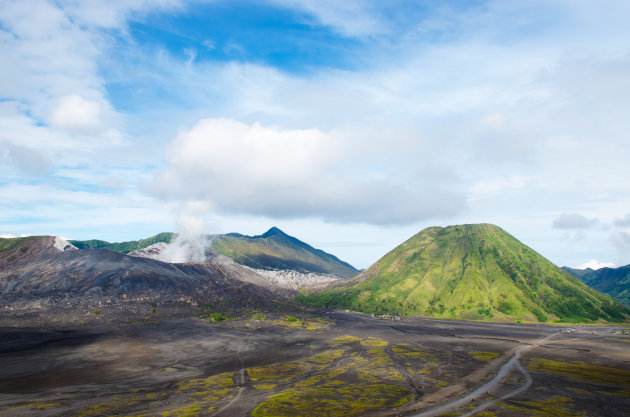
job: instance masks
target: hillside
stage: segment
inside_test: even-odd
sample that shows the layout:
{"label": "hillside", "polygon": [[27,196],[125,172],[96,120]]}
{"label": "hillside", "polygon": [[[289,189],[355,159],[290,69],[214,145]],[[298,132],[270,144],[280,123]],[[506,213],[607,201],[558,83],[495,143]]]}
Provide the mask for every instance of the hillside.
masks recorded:
{"label": "hillside", "polygon": [[[266,233],[256,236],[248,236],[236,233],[209,235],[208,240],[212,249],[223,255],[227,256],[240,264],[254,268],[270,270],[292,270],[302,273],[311,273],[335,275],[344,278],[350,278],[355,276],[360,272],[349,264],[326,252],[315,248],[293,237],[286,234],[276,227],[272,227]],[[125,254],[149,248],[154,249],[158,243],[170,243],[176,235],[172,233],[164,232],[148,238],[129,242],[114,243],[98,240],[77,241],[73,239],[69,242],[80,249],[108,249]]]}
{"label": "hillside", "polygon": [[76,248],[64,239],[53,236],[28,236],[30,237],[10,238],[0,238],[0,268],[4,270],[10,266],[28,263],[41,259],[46,258],[67,250],[76,250]]}
{"label": "hillside", "polygon": [[336,257],[321,250],[315,248],[293,237],[286,234],[275,226],[262,235],[252,237],[238,234],[216,235],[212,241],[212,248],[218,252],[231,258],[238,263],[254,268],[267,269],[286,269],[306,273],[310,272],[335,275],[346,278],[350,278],[355,276],[360,272],[349,264],[340,260]]}
{"label": "hillside", "polygon": [[630,307],[630,265],[617,268],[603,268],[595,270],[588,268],[583,270],[566,267],[561,268],[575,276],[590,287],[607,294],[619,300]]}
{"label": "hillside", "polygon": [[444,318],[498,321],[529,321],[533,322],[562,321],[594,321],[599,320],[622,321],[630,317],[630,311],[615,300],[588,287],[571,275],[557,267],[530,248],[520,242],[497,226],[485,224],[427,228],[394,249],[357,277],[333,288],[298,298],[302,301],[325,307],[347,308],[370,313],[395,313],[411,315],[425,315]]}
{"label": "hillside", "polygon": [[151,259],[130,256],[106,249],[92,249],[78,250],[62,239],[52,236],[43,236],[15,239],[0,239],[0,303],[5,309],[3,313],[20,315],[25,312],[40,317],[45,321],[64,311],[79,314],[90,306],[108,307],[124,305],[121,317],[136,310],[141,305],[169,303],[182,304],[193,306],[218,303],[235,308],[243,307],[254,308],[281,306],[291,304],[285,294],[289,295],[289,291],[279,291],[268,280],[249,269],[236,263],[226,264],[211,263],[171,264]]}
{"label": "hillside", "polygon": [[77,240],[70,240],[69,242],[79,249],[109,249],[116,252],[123,253],[128,253],[145,248],[149,246],[161,242],[170,243],[176,233],[168,232],[163,232],[145,239],[133,241],[119,242],[110,243],[102,240],[87,240],[83,241]]}

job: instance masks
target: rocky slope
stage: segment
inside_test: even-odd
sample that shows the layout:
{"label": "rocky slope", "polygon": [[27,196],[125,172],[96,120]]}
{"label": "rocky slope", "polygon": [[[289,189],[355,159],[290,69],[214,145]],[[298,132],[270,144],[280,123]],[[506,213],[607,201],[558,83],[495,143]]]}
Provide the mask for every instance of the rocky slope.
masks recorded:
{"label": "rocky slope", "polygon": [[[337,276],[328,274],[306,273],[298,272],[290,269],[284,270],[252,268],[237,263],[229,257],[223,255],[208,247],[205,250],[205,257],[204,262],[210,262],[251,272],[252,276],[257,277],[257,283],[267,286],[284,293],[282,290],[295,290],[323,288],[333,283],[339,282],[344,280]],[[168,249],[169,245],[165,243],[161,242],[142,249],[129,253],[129,256],[139,257],[159,260],[164,258],[163,253]]]}
{"label": "rocky slope", "polygon": [[51,236],[29,236],[31,237],[13,238],[0,238],[0,271],[12,265],[17,265],[29,263],[37,260],[46,258],[67,250],[74,250],[78,249],[64,239],[59,237]]}
{"label": "rocky slope", "polygon": [[8,241],[4,239],[0,240],[0,301],[5,311],[44,310],[59,308],[84,308],[122,303],[185,303],[189,305],[210,304],[218,303],[232,307],[266,307],[288,303],[289,291],[279,291],[264,278],[249,269],[232,262],[228,264],[211,263],[170,264],[151,259],[130,256],[106,249],[86,250],[77,250],[54,237],[47,236]]}
{"label": "rocky slope", "polygon": [[357,277],[337,286],[301,298],[302,300],[319,306],[348,308],[371,313],[395,313],[449,318],[500,321],[595,321],[599,320],[622,321],[630,318],[630,311],[615,300],[587,286],[496,226],[487,224],[427,228],[394,249]]}

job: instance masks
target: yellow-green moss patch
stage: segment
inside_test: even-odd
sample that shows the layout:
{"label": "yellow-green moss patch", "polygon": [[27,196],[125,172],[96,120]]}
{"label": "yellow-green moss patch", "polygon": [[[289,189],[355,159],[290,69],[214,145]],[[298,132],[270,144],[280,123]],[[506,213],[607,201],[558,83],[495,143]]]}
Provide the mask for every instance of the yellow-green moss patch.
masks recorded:
{"label": "yellow-green moss patch", "polygon": [[630,371],[627,370],[601,366],[591,365],[580,362],[576,362],[568,363],[539,358],[532,358],[526,368],[535,371],[558,374],[566,376],[570,379],[608,385],[621,385],[625,386],[630,385]]}
{"label": "yellow-green moss patch", "polygon": [[333,345],[337,345],[351,343],[359,341],[363,340],[362,339],[358,337],[350,335],[344,335],[337,337],[329,341],[329,344]]}
{"label": "yellow-green moss patch", "polygon": [[264,391],[268,390],[272,390],[276,388],[277,386],[277,384],[256,384],[258,385],[253,385],[254,388],[258,390],[262,390]]}
{"label": "yellow-green moss patch", "polygon": [[578,412],[572,409],[573,404],[570,398],[556,395],[545,401],[514,401],[515,403],[524,407],[525,408],[513,407],[503,407],[506,409],[510,409],[530,412],[533,417],[573,417],[586,416],[586,414],[582,412]]}
{"label": "yellow-green moss patch", "polygon": [[331,388],[292,388],[271,396],[251,413],[255,417],[304,416],[322,417],[351,416],[359,414],[370,408],[395,407],[405,404],[413,398],[407,389],[399,386],[378,384],[374,385],[358,384],[352,384]]}
{"label": "yellow-green moss patch", "polygon": [[489,361],[499,356],[499,354],[495,352],[494,352],[473,351],[469,352],[468,353],[474,357],[474,359],[482,361]]}
{"label": "yellow-green moss patch", "polygon": [[266,366],[250,368],[246,370],[251,380],[256,381],[264,380],[265,381],[286,382],[303,374],[306,369],[306,364],[301,361],[292,361],[294,362],[279,363]]}
{"label": "yellow-green moss patch", "polygon": [[369,338],[360,342],[362,345],[375,348],[378,347],[383,347],[388,345],[388,343],[384,340],[377,338],[369,337]]}
{"label": "yellow-green moss patch", "polygon": [[188,417],[197,416],[199,411],[203,410],[203,406],[194,405],[190,406],[168,411],[162,413],[162,417]]}

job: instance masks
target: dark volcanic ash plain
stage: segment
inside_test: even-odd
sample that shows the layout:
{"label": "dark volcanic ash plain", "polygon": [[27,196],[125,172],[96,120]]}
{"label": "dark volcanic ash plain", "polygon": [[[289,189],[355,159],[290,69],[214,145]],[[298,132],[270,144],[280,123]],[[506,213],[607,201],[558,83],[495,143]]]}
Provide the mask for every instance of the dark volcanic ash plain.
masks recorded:
{"label": "dark volcanic ash plain", "polygon": [[[447,412],[465,415],[479,406],[488,405],[481,416],[560,416],[565,415],[624,416],[630,405],[630,337],[613,333],[619,329],[609,326],[586,326],[567,333],[567,327],[446,321],[422,319],[385,320],[354,313],[295,313],[291,315],[250,311],[230,320],[215,322],[205,317],[147,320],[129,324],[94,326],[61,330],[3,328],[0,333],[0,409],[2,416],[191,415],[209,416],[356,415],[418,415],[454,401],[490,381],[521,346],[530,349],[520,358],[525,374],[513,368],[499,384],[472,401]],[[526,384],[529,377],[533,382],[524,392],[495,402]],[[540,339],[552,336],[538,346]]]}

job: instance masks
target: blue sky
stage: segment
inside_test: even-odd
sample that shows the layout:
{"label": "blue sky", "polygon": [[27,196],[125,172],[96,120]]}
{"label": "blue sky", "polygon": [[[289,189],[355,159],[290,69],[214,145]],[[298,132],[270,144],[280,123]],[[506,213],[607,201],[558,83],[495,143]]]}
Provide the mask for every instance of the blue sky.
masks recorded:
{"label": "blue sky", "polygon": [[556,263],[573,266],[630,263],[630,169],[626,158],[630,137],[630,52],[629,3],[622,1],[362,1],[273,0],[252,2],[248,1],[123,0],[107,1],[0,1],[0,235],[51,234],[80,239],[128,240],[185,227],[189,220],[209,233],[234,232],[258,235],[273,225],[363,268],[426,226],[484,222],[497,224]]}

